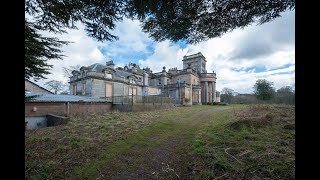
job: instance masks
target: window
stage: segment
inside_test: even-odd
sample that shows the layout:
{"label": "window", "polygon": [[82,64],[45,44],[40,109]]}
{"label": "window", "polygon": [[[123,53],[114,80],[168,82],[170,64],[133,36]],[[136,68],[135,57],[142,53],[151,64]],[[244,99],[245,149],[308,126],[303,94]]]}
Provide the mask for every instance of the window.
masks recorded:
{"label": "window", "polygon": [[161,79],[158,79],[158,84],[161,85]]}
{"label": "window", "polygon": [[84,82],[82,85],[82,95],[83,95],[87,94],[85,93],[86,89],[86,84]]}
{"label": "window", "polygon": [[77,85],[75,85],[77,84],[73,85],[73,95],[76,95],[77,91]]}
{"label": "window", "polygon": [[113,87],[112,89],[112,84],[106,83],[106,97],[112,97],[112,96],[113,92],[112,94]]}
{"label": "window", "polygon": [[203,64],[202,62],[202,68],[205,69],[206,69],[205,66],[204,62]]}
{"label": "window", "polygon": [[128,81],[133,84],[137,83],[134,81],[136,80],[131,79]]}
{"label": "window", "polygon": [[108,73],[106,73],[105,76],[106,78],[111,79],[112,79],[112,74]]}
{"label": "window", "polygon": [[82,77],[85,77],[85,72],[83,71],[82,73]]}

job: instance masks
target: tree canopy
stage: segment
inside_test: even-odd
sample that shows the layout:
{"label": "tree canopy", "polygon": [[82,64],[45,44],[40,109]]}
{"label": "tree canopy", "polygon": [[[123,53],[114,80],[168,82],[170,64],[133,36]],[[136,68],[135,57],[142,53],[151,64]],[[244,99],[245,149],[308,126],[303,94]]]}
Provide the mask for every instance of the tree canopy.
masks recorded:
{"label": "tree canopy", "polygon": [[295,90],[294,92],[293,87],[289,86],[286,86],[282,87],[276,91],[276,99],[275,99],[277,103],[294,104],[295,104]]}
{"label": "tree canopy", "polygon": [[52,65],[47,64],[47,61],[51,59],[62,59],[63,55],[61,53],[63,52],[59,48],[64,44],[68,44],[68,42],[60,41],[56,38],[44,37],[37,32],[37,26],[33,23],[27,22],[26,20],[25,25],[25,78],[29,79],[31,77],[35,78],[35,80],[42,78],[46,78],[43,76],[50,73],[49,71],[51,67],[52,69]]}
{"label": "tree canopy", "polygon": [[255,22],[261,24],[270,21],[279,16],[281,12],[295,9],[295,0],[248,0],[244,1],[234,0],[160,0],[156,1],[136,0],[26,0],[25,9],[26,14],[33,17],[32,20],[26,18],[25,26],[25,47],[26,51],[25,60],[25,78],[29,79],[31,77],[44,78],[44,74],[49,74],[49,70],[52,66],[47,64],[47,60],[52,59],[61,59],[63,55],[60,49],[62,45],[68,44],[68,42],[60,41],[56,38],[44,37],[38,31],[47,31],[57,33],[65,33],[67,29],[76,29],[76,22],[84,24],[87,35],[99,41],[108,41],[117,40],[118,37],[110,33],[115,27],[115,23],[125,18],[138,19],[142,24],[142,30],[150,35],[150,37],[157,41],[161,41],[167,39],[174,42],[181,40],[191,43],[196,43],[220,36],[227,32],[238,28],[242,28]]}
{"label": "tree canopy", "polygon": [[181,0],[152,1],[134,0],[129,2],[128,11],[131,17],[137,17],[142,23],[143,31],[147,32],[154,40],[159,41],[167,39],[174,41],[184,40],[190,43],[196,43],[216,37],[219,37],[225,33],[233,30],[237,28],[242,28],[255,22],[262,24],[270,21],[277,17],[279,17],[281,12],[289,9],[291,10],[295,8],[295,0],[247,0],[243,1],[235,0],[193,0],[189,1]]}
{"label": "tree canopy", "polygon": [[223,88],[221,92],[221,98],[223,102],[231,103],[232,99],[236,92],[232,89],[228,88]]}
{"label": "tree canopy", "polygon": [[264,100],[270,100],[274,97],[275,93],[275,90],[273,86],[273,82],[268,81],[264,79],[258,79],[255,84],[254,87],[254,94],[256,95],[257,99]]}

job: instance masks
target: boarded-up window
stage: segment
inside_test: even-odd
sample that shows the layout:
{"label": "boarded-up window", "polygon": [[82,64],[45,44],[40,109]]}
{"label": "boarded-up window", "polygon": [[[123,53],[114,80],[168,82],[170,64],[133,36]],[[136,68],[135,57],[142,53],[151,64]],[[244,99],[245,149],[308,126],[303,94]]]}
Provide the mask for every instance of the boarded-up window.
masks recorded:
{"label": "boarded-up window", "polygon": [[133,88],[133,95],[137,95],[137,89],[135,88]]}
{"label": "boarded-up window", "polygon": [[109,79],[112,79],[112,74],[105,74],[105,77]]}
{"label": "boarded-up window", "polygon": [[82,95],[85,95],[86,88],[86,84],[84,82],[82,85]]}
{"label": "boarded-up window", "polygon": [[135,88],[129,87],[129,95],[137,95],[137,89]]}
{"label": "boarded-up window", "polygon": [[199,102],[199,91],[193,91],[193,97],[192,95],[193,98],[193,102]]}
{"label": "boarded-up window", "polygon": [[73,85],[73,95],[76,95],[77,91],[77,85],[75,85],[77,84]]}
{"label": "boarded-up window", "polygon": [[113,93],[112,92],[113,87],[112,89],[112,84],[106,83],[106,97],[112,97]]}
{"label": "boarded-up window", "polygon": [[158,95],[158,89],[156,88],[148,87],[148,94],[151,95]]}
{"label": "boarded-up window", "polygon": [[185,92],[185,98],[189,98],[188,99],[190,98],[190,94],[189,89],[186,89]]}

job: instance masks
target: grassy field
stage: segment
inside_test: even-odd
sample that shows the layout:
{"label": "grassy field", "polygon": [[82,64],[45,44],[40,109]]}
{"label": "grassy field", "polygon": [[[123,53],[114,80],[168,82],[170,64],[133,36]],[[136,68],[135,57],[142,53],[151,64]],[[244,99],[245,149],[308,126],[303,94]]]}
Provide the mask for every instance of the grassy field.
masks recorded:
{"label": "grassy field", "polygon": [[216,178],[225,179],[265,178],[278,179],[294,179],[294,106],[255,106],[237,105],[235,106],[203,106],[179,107],[168,110],[162,110],[150,112],[121,113],[116,112],[88,117],[71,118],[70,122],[66,125],[26,131],[26,150],[25,154],[26,166],[25,174],[27,179],[212,179]]}
{"label": "grassy field", "polygon": [[[198,156],[196,165],[199,172],[199,179],[212,179],[216,178],[229,179],[295,179],[295,113],[294,106],[284,106],[278,105],[274,106],[268,105],[255,105],[236,112],[233,116],[232,122],[217,124],[212,123],[204,128],[199,133],[193,144],[194,151],[196,151]],[[215,122],[225,122],[227,114],[221,113],[216,116]]]}

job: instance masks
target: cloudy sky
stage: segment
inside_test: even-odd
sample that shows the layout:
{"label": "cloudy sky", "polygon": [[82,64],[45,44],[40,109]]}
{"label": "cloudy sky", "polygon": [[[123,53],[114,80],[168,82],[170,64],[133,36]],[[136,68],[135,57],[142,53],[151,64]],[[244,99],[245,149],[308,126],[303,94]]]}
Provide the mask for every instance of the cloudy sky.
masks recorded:
{"label": "cloudy sky", "polygon": [[206,57],[207,63],[207,72],[215,71],[217,75],[217,90],[220,91],[225,87],[230,88],[239,93],[252,93],[254,84],[257,79],[266,79],[273,82],[276,89],[286,85],[295,85],[295,11],[287,11],[282,14],[282,17],[278,18],[271,22],[259,26],[254,24],[243,29],[238,29],[226,34],[219,38],[215,38],[195,45],[189,45],[182,42],[176,43],[172,43],[168,41],[158,42],[154,42],[147,34],[142,32],[139,22],[125,19],[117,24],[117,28],[112,33],[120,38],[118,41],[108,42],[98,42],[87,36],[82,25],[80,23],[77,30],[69,30],[67,34],[59,35],[42,33],[47,36],[54,36],[64,40],[74,42],[62,48],[66,57],[62,60],[52,60],[48,63],[54,65],[50,75],[46,76],[49,79],[37,81],[37,84],[41,85],[50,80],[56,80],[68,82],[68,78],[64,77],[62,68],[76,65],[87,66],[96,63],[105,64],[106,61],[113,60],[116,65],[122,67],[130,62],[138,64],[141,68],[146,67],[150,67],[153,72],[161,71],[163,66],[168,68],[176,67],[182,70],[182,59],[184,55],[188,55],[200,52]]}

